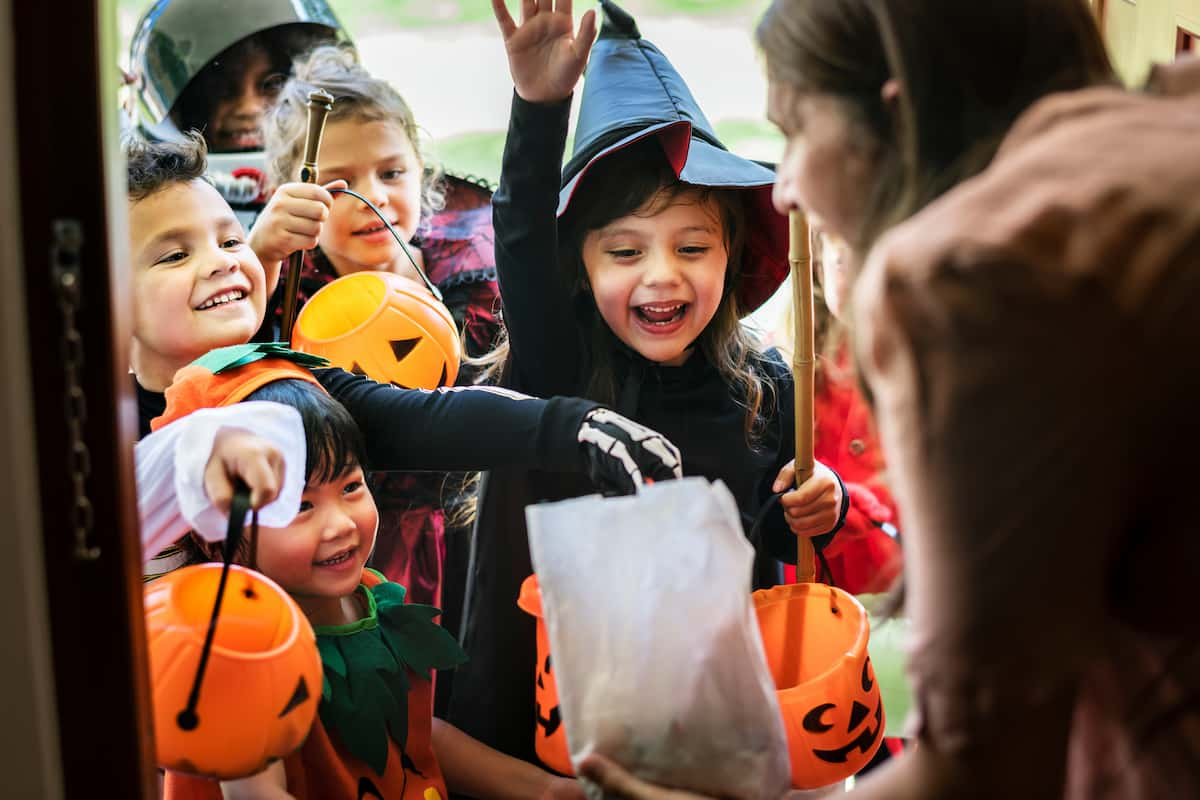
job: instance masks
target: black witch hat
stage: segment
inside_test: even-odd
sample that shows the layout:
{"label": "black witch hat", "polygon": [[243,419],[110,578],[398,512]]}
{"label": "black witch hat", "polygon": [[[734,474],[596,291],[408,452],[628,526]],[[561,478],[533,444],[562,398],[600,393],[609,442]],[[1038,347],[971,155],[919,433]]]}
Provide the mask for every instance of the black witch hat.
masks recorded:
{"label": "black witch hat", "polygon": [[743,189],[747,192],[745,250],[738,294],[740,311],[745,315],[760,306],[778,287],[788,273],[788,220],[776,212],[770,199],[775,177],[773,170],[726,150],[680,75],[657,47],[642,37],[632,16],[609,0],[600,0],[604,20],[591,54],[585,78],[572,156],[564,168],[557,215],[564,215],[581,180],[601,159],[648,137],[656,136],[673,171],[682,182],[705,187]]}

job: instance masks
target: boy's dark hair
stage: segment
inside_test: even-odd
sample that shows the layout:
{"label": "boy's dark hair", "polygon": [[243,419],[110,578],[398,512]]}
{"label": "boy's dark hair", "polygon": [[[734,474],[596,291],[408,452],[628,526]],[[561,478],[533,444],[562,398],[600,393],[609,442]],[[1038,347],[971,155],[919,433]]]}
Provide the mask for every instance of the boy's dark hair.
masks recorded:
{"label": "boy's dark hair", "polygon": [[300,413],[306,438],[305,484],[329,482],[353,467],[365,466],[365,444],[360,430],[346,409],[321,389],[306,381],[296,380],[282,380],[267,384],[246,397],[246,401],[270,401],[293,407]]}
{"label": "boy's dark hair", "polygon": [[139,138],[130,138],[125,145],[128,199],[132,202],[138,202],[175,183],[184,183],[199,179],[204,179],[207,168],[207,148],[201,135],[191,130],[178,142],[154,142]]}

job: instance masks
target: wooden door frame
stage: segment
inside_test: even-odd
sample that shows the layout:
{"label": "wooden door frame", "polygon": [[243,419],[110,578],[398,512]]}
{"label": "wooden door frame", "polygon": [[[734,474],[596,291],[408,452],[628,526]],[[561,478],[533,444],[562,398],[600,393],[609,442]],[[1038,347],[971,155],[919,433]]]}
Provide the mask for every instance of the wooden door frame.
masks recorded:
{"label": "wooden door frame", "polygon": [[1180,53],[1196,53],[1195,49],[1195,42],[1200,38],[1200,34],[1176,23],[1176,38],[1175,51],[1177,58]]}
{"label": "wooden door frame", "polygon": [[[24,286],[41,530],[61,768],[61,786],[66,797],[156,798],[142,611],[140,548],[133,488],[132,444],[136,437],[136,410],[127,369],[129,289],[124,269],[113,269],[113,262],[124,264],[124,237],[113,243],[109,224],[124,222],[123,173],[117,153],[115,29],[114,5],[96,0],[11,0],[11,14],[20,229],[24,259]],[[88,412],[82,428],[91,468],[84,485],[94,514],[88,544],[100,550],[96,560],[78,559],[73,525],[74,485],[68,465],[70,442],[64,407],[63,322],[50,263],[55,222],[73,219],[83,233],[80,252],[82,304],[74,320],[83,338],[84,360],[79,374]]]}

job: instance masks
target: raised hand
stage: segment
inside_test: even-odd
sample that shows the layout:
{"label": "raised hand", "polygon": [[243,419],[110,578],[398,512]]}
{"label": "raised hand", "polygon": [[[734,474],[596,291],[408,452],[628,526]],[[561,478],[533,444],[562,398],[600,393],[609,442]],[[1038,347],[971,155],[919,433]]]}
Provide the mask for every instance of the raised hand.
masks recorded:
{"label": "raised hand", "polygon": [[569,96],[583,74],[596,30],[595,10],[589,10],[581,17],[578,32],[574,32],[571,0],[521,0],[521,25],[517,25],[508,11],[505,0],[492,0],[493,10],[503,36],[516,93],[527,102],[542,103],[557,102]]}

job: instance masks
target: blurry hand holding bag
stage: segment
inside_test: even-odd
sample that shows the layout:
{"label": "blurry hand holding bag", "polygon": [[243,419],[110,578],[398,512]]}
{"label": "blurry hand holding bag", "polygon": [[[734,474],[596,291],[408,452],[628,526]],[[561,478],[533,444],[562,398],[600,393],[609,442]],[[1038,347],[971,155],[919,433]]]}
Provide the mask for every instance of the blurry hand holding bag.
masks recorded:
{"label": "blurry hand holding bag", "polygon": [[727,798],[778,798],[789,789],[789,757],[773,680],[767,666],[749,591],[753,549],[745,539],[736,505],[726,486],[697,477],[665,482],[643,488],[638,495],[612,498],[587,497],[526,508],[530,544],[553,656],[559,703],[573,765],[593,751],[611,757],[644,780]]}

